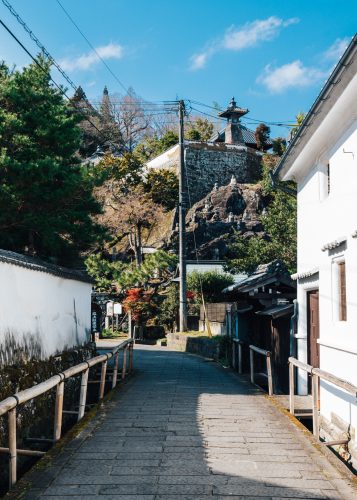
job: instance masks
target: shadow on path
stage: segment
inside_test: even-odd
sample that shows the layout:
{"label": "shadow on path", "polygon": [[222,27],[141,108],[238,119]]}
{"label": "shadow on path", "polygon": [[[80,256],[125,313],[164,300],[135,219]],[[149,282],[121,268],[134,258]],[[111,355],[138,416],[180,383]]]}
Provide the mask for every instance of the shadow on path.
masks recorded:
{"label": "shadow on path", "polygon": [[65,446],[47,467],[38,469],[23,478],[31,483],[31,488],[20,498],[63,498],[70,496],[77,498],[106,498],[136,500],[180,499],[197,500],[212,496],[221,499],[268,499],[316,498],[321,499],[356,498],[347,475],[336,469],[311,441],[257,389],[241,378],[213,363],[192,355],[168,351],[164,348],[139,346],[135,350],[135,364],[136,374],[124,389],[117,392],[111,401],[107,402],[94,422],[78,437]]}

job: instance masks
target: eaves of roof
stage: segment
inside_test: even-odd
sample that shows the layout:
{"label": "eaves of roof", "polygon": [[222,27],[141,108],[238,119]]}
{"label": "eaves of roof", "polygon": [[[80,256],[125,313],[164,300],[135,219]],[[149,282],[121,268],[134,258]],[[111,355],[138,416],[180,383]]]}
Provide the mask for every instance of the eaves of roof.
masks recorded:
{"label": "eaves of roof", "polygon": [[49,274],[63,278],[89,283],[93,283],[93,280],[83,271],[71,269],[45,262],[37,258],[5,250],[0,249],[0,262],[13,265],[35,271]]}
{"label": "eaves of roof", "polygon": [[325,118],[331,108],[341,95],[348,84],[357,72],[357,58],[355,57],[357,49],[357,33],[352,39],[346,50],[335,67],[303,121],[301,125],[289,144],[289,145],[273,173],[273,178],[277,179],[282,170],[290,168],[293,163],[310,138]]}
{"label": "eaves of roof", "polygon": [[260,287],[267,286],[271,284],[283,284],[289,286],[294,289],[295,283],[291,280],[290,276],[283,275],[279,275],[273,274],[275,275],[257,277],[253,279],[248,279],[242,282],[237,284],[234,288],[235,291],[243,293],[248,292]]}
{"label": "eaves of roof", "polygon": [[270,316],[274,318],[283,317],[281,316],[289,315],[293,314],[294,309],[294,305],[292,304],[286,304],[282,305],[275,305],[273,306],[260,311],[255,312],[256,315],[265,316]]}

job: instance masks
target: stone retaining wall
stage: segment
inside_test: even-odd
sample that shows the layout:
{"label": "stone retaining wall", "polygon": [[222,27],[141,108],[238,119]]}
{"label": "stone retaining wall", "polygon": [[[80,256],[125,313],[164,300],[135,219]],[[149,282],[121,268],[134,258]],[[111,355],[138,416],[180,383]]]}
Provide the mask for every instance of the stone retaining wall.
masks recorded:
{"label": "stone retaining wall", "polygon": [[166,335],[167,339],[167,347],[171,349],[179,351],[188,352],[200,355],[207,358],[218,359],[219,355],[219,343],[211,338],[205,337],[201,337],[193,336],[177,333],[170,333]]}
{"label": "stone retaining wall", "polygon": [[261,178],[261,155],[250,148],[224,144],[190,143],[185,152],[186,169],[190,187],[191,202],[194,203],[200,200],[208,194],[213,188],[216,181],[219,186],[227,185],[234,175],[238,183],[255,183]]}

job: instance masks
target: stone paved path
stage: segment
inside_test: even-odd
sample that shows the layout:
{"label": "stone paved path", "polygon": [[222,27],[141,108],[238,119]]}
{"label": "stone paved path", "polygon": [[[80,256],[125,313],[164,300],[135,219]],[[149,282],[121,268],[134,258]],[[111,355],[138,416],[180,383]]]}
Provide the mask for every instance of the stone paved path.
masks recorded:
{"label": "stone paved path", "polygon": [[335,456],[329,459],[312,440],[258,390],[243,379],[209,361],[190,355],[167,351],[163,348],[135,348],[136,374],[123,389],[119,389],[112,400],[106,403],[99,415],[51,461],[49,467],[40,469],[27,476],[33,481],[31,488],[23,498],[53,499],[66,497],[141,500],[177,499],[198,500],[210,497],[221,499],[266,499],[309,498],[348,499],[357,498],[348,475],[335,466]]}

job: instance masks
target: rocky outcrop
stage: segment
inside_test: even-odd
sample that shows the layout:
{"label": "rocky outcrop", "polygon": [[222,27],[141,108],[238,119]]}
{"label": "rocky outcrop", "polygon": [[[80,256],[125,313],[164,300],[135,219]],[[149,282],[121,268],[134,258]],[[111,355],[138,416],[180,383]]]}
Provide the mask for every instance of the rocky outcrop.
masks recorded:
{"label": "rocky outcrop", "polygon": [[[193,205],[187,215],[187,250],[188,258],[195,258],[195,238],[199,259],[222,259],[228,254],[228,245],[232,236],[236,232],[246,238],[256,235],[266,238],[261,221],[261,217],[265,213],[267,200],[263,196],[260,184],[239,184],[233,176],[229,185],[219,187],[217,183],[209,194],[201,200]],[[176,231],[173,237],[177,236]]]}

